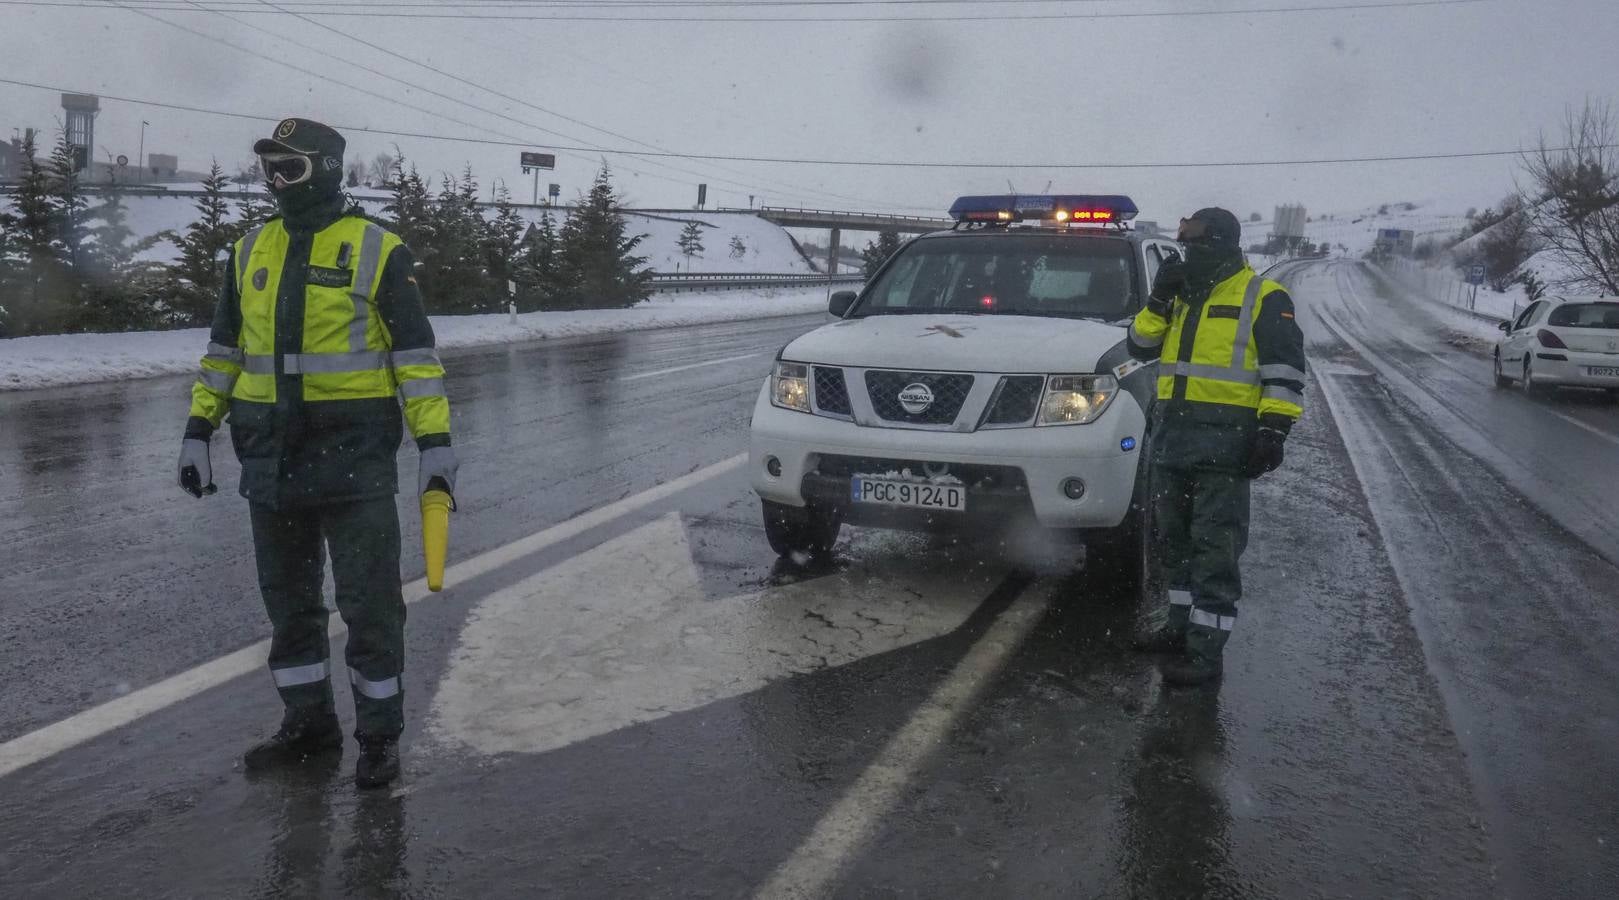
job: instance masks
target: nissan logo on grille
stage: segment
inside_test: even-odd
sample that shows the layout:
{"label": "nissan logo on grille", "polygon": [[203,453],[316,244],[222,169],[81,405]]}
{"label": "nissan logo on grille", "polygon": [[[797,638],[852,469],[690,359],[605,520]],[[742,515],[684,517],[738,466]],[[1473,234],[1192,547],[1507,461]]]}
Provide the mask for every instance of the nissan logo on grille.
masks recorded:
{"label": "nissan logo on grille", "polygon": [[925,384],[918,382],[906,386],[898,395],[898,401],[906,412],[913,415],[919,415],[926,411],[935,401],[935,396],[930,387]]}

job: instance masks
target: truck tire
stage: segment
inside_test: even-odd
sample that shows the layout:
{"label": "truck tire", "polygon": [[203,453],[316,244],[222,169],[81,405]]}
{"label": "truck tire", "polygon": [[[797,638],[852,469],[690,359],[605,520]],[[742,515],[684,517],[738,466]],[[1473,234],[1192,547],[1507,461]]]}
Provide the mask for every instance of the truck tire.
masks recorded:
{"label": "truck tire", "polygon": [[832,551],[841,529],[841,518],[835,511],[827,511],[808,506],[799,508],[762,500],[764,525],[767,539],[773,551],[780,557],[791,557],[799,555],[824,556]]}
{"label": "truck tire", "polygon": [[1112,596],[1138,604],[1151,588],[1153,581],[1151,506],[1147,460],[1143,453],[1138,468],[1135,487],[1127,514],[1119,525],[1111,529],[1090,529],[1085,531],[1085,569],[1092,583]]}

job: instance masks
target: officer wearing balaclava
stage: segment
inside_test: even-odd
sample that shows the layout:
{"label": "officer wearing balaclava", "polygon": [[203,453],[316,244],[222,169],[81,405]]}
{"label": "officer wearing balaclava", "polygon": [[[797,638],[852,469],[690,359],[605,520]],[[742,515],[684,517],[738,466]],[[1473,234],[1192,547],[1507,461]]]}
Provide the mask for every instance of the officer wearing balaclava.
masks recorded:
{"label": "officer wearing balaclava", "polygon": [[1206,207],[1181,222],[1178,239],[1185,246],[1185,259],[1165,261],[1155,276],[1150,299],[1131,324],[1128,341],[1133,357],[1159,362],[1150,455],[1153,516],[1169,592],[1167,627],[1137,641],[1138,650],[1167,654],[1161,670],[1170,685],[1194,685],[1213,681],[1221,675],[1224,647],[1235,625],[1241,590],[1239,561],[1248,540],[1250,481],[1278,468],[1283,461],[1285,439],[1303,411],[1306,363],[1292,298],[1278,283],[1264,279],[1248,267],[1240,249],[1240,222],[1228,210]]}
{"label": "officer wearing balaclava", "polygon": [[268,669],[286,710],[276,734],[247,751],[243,764],[251,772],[340,755],[344,740],[334,704],[323,584],[326,558],[330,558],[337,608],[349,629],[343,664],[356,706],[357,784],[377,788],[399,774],[398,740],[403,728],[404,606],[401,583],[396,454],[406,424],[420,453],[418,494],[432,484],[453,492],[457,468],[442,369],[415,276],[412,255],[398,237],[369,219],[341,191],[345,140],[334,129],[308,119],[288,118],[253,146],[280,214],[244,234],[232,247],[206,353],[195,385],[178,468],[179,485],[196,498],[214,493],[209,447],[213,432],[229,417],[232,444],[241,466],[240,493],[248,501],[259,584],[272,629]]}

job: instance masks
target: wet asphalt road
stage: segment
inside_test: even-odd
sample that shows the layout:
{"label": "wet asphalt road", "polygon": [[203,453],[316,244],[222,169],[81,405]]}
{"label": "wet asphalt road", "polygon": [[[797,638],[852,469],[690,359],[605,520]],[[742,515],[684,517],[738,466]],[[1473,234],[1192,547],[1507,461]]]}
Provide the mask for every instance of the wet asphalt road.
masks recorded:
{"label": "wet asphalt road", "polygon": [[[1602,645],[1619,632],[1612,501],[1619,409],[1568,398],[1541,405],[1489,391],[1486,357],[1451,343],[1412,301],[1382,292],[1354,266],[1326,263],[1285,272],[1301,304],[1317,375],[1285,469],[1257,483],[1245,604],[1221,689],[1171,693],[1124,643],[1146,611],[1061,554],[1036,560],[1006,547],[848,529],[834,561],[801,569],[771,557],[740,464],[751,403],[776,347],[820,321],[812,317],[546,343],[447,359],[463,468],[451,587],[410,607],[405,778],[394,792],[361,796],[348,781],[352,744],[340,768],[249,781],[235,757],[277,718],[277,699],[250,652],[243,670],[216,662],[266,636],[253,582],[244,503],[231,492],[194,502],[169,482],[188,381],[183,378],[0,397],[0,786],[0,897],[646,896],[1169,897],[1608,897],[1618,883],[1614,665]],[[1536,464],[1536,440],[1589,470],[1586,477]],[[420,576],[413,511],[405,510],[408,580]],[[228,450],[215,446],[217,481],[234,483]]]}

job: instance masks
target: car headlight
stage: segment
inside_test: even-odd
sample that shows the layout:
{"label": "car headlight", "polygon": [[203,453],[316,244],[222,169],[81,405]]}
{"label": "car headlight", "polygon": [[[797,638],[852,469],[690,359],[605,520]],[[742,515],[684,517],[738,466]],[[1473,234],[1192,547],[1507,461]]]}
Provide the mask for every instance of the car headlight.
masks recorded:
{"label": "car headlight", "polygon": [[773,405],[786,409],[810,413],[809,388],[809,366],[802,364],[777,361],[772,377],[771,398]]}
{"label": "car headlight", "polygon": [[1084,424],[1095,421],[1103,414],[1118,390],[1117,379],[1111,374],[1091,375],[1057,375],[1049,378],[1036,425],[1061,425]]}

